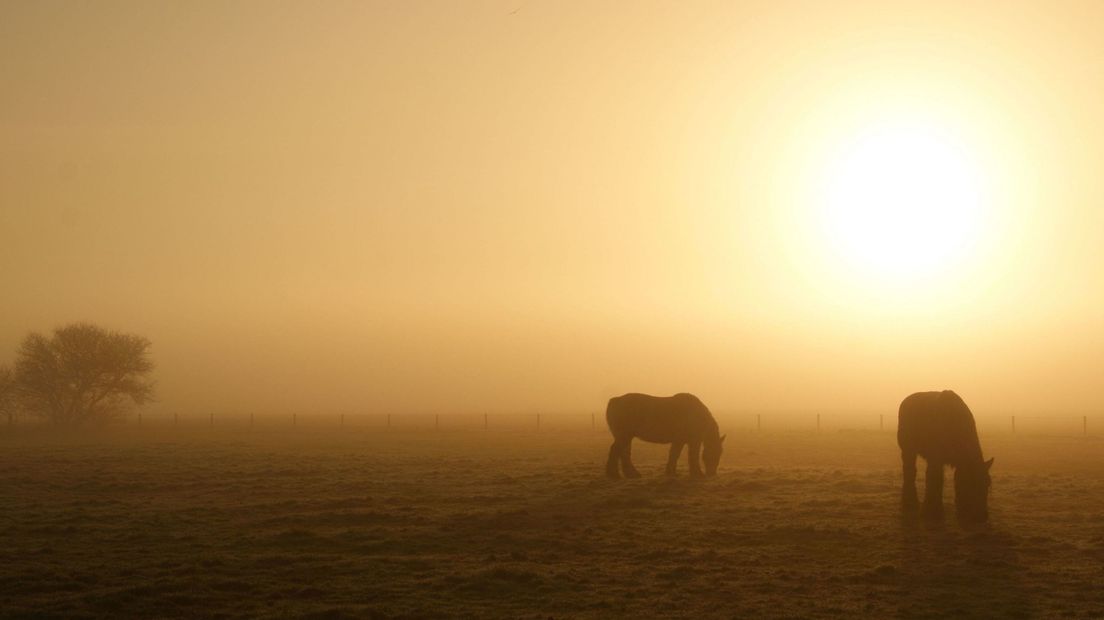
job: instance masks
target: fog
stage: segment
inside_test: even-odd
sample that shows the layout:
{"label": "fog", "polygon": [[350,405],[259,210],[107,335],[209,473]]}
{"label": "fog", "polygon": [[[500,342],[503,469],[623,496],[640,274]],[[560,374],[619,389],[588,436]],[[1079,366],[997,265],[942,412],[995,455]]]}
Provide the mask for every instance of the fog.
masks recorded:
{"label": "fog", "polygon": [[[910,391],[951,388],[963,395],[975,411],[1081,412],[1104,407],[1097,383],[1104,358],[1102,182],[1097,168],[1104,151],[1104,58],[1097,51],[1104,9],[1092,2],[1052,13],[1032,5],[993,10],[931,4],[904,15],[857,3],[848,9],[772,4],[625,5],[621,3],[334,3],[324,6],[33,3],[0,6],[0,363],[9,362],[25,334],[85,320],[152,339],[159,400],[149,411],[354,412],[591,411],[615,393],[692,391],[717,410],[853,409],[889,411]],[[911,97],[971,128],[968,136],[992,169],[991,218],[970,259],[922,279],[873,280],[840,267],[816,238],[802,168],[818,137],[877,102]]]}

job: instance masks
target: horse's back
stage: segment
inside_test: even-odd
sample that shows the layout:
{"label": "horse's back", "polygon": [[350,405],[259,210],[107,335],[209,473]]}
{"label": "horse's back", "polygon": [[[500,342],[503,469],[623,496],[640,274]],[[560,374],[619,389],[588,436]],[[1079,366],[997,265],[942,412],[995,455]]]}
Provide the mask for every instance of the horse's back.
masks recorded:
{"label": "horse's back", "polygon": [[716,427],[710,412],[697,397],[684,392],[667,398],[635,393],[631,393],[611,398],[607,407],[607,420],[611,433],[615,436],[634,436],[649,442],[668,443],[675,441],[686,441],[703,433],[703,429],[711,423]]}
{"label": "horse's back", "polygon": [[939,392],[922,392],[913,394],[905,398],[900,405],[897,436],[900,448],[904,451],[920,454],[927,460],[953,464],[980,457],[980,445],[978,441],[975,422],[971,411],[962,399],[951,390]]}

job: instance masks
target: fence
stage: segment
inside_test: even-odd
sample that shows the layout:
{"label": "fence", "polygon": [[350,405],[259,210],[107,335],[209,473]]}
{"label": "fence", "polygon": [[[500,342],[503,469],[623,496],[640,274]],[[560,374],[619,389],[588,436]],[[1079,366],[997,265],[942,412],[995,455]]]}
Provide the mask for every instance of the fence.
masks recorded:
{"label": "fence", "polygon": [[[265,414],[233,412],[177,413],[167,414],[137,413],[126,420],[126,426],[137,429],[171,428],[186,429],[340,429],[374,431],[409,431],[502,430],[539,432],[566,431],[607,432],[604,413],[567,413],[541,412],[525,413],[375,414],[353,413],[313,414],[305,413]],[[797,412],[718,412],[715,416],[724,432],[896,432],[896,415],[874,413],[801,411]],[[1026,415],[1018,414],[976,416],[979,434],[1047,434],[1061,436],[1095,436],[1104,423],[1094,423],[1100,416],[1078,415]],[[35,422],[25,419],[7,421],[6,428],[37,426]]]}

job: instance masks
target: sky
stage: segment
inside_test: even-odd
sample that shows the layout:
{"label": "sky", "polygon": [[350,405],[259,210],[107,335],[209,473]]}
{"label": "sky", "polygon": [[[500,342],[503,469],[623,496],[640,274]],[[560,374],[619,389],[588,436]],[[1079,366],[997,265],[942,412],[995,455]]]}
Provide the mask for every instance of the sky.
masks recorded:
{"label": "sky", "polygon": [[715,410],[893,410],[911,391],[955,389],[977,413],[1009,410],[1068,415],[1104,408],[1098,384],[1104,360],[1104,3],[1085,3],[639,2],[49,2],[0,1],[0,363],[12,361],[21,338],[79,320],[146,336],[153,342],[160,412],[575,412],[601,410],[610,395],[693,391]]}

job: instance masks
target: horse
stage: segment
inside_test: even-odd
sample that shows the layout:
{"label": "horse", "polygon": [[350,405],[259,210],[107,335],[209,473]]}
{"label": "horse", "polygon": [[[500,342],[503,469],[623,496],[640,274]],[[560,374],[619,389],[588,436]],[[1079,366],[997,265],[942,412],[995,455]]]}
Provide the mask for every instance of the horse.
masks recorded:
{"label": "horse", "polygon": [[917,454],[927,461],[925,497],[922,511],[925,516],[932,518],[942,518],[943,467],[948,465],[954,468],[955,503],[958,520],[966,522],[983,523],[988,519],[988,495],[991,484],[990,470],[993,459],[984,462],[973,415],[963,400],[952,390],[915,393],[905,398],[900,405],[897,438],[903,464],[902,506],[906,513],[913,513],[919,508],[915,483]]}
{"label": "horse", "polygon": [[[689,467],[691,477],[714,476],[722,453],[725,436],[720,436],[717,424],[708,408],[693,394],[683,393],[668,397],[660,397],[636,393],[630,393],[609,399],[606,414],[607,423],[614,440],[610,449],[606,467],[607,475],[612,478],[619,478],[618,462],[626,478],[639,478],[640,474],[631,463],[631,443],[634,437],[653,443],[671,443],[666,470],[668,476],[676,476],[676,465],[684,445],[689,445]],[[699,463],[699,452],[705,467],[704,474]]]}

